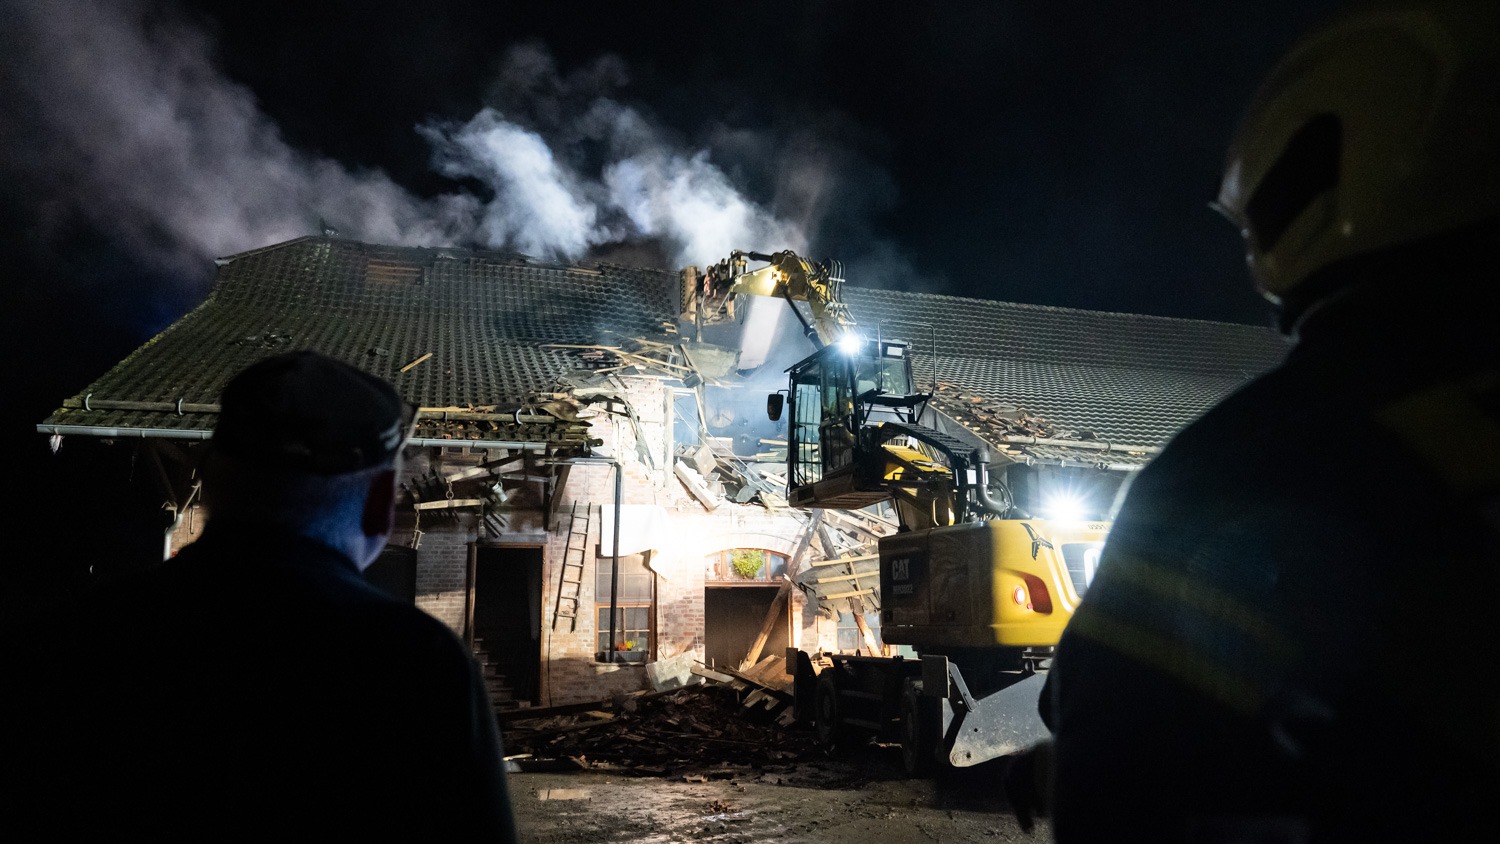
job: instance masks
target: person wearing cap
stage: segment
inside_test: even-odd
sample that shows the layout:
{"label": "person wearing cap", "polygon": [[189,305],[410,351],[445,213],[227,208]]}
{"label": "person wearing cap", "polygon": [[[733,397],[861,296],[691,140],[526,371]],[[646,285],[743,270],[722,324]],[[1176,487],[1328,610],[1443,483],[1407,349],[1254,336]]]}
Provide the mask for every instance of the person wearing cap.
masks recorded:
{"label": "person wearing cap", "polygon": [[1135,478],[1120,508],[1093,583],[1058,645],[1042,706],[1055,740],[1023,758],[1013,773],[1041,786],[1037,795],[1011,780],[1021,804],[1050,804],[1056,841],[1500,841],[1500,678],[1492,613],[1500,598],[1500,352],[1493,250],[1500,237],[1500,3],[1362,3],[1308,37],[1274,70],[1250,108],[1231,148],[1218,206],[1242,230],[1253,275],[1296,344],[1284,363],[1185,429]]}
{"label": "person wearing cap", "polygon": [[208,520],[202,537],[147,576],[116,586],[92,608],[89,696],[96,702],[85,717],[76,815],[58,820],[124,838],[129,831],[155,838],[283,838],[327,835],[342,839],[515,841],[496,721],[472,655],[448,628],[415,607],[388,597],[366,582],[361,573],[379,555],[393,526],[398,456],[409,429],[407,410],[390,384],[328,357],[305,351],[275,356],[250,366],[228,383],[201,476]]}

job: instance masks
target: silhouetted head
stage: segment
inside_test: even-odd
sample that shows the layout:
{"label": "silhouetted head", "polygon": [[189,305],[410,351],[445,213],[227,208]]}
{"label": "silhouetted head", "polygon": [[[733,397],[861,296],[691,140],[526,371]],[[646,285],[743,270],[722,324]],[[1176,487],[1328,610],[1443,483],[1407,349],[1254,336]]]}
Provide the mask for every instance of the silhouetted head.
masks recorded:
{"label": "silhouetted head", "polygon": [[409,430],[410,416],[398,393],[388,382],[327,356],[309,350],[277,355],[247,367],[225,386],[206,464],[204,494],[212,519],[284,528],[317,540],[347,554],[362,569],[378,554],[393,523],[396,462]]}
{"label": "silhouetted head", "polygon": [[1250,106],[1230,148],[1217,207],[1238,226],[1245,240],[1247,260],[1261,293],[1281,310],[1283,330],[1291,331],[1308,313],[1338,298],[1382,282],[1382,294],[1417,303],[1431,295],[1432,284],[1485,277],[1500,215],[1500,81],[1500,5],[1490,0],[1430,0],[1426,2],[1373,2],[1360,4],[1303,39],[1273,70]]}

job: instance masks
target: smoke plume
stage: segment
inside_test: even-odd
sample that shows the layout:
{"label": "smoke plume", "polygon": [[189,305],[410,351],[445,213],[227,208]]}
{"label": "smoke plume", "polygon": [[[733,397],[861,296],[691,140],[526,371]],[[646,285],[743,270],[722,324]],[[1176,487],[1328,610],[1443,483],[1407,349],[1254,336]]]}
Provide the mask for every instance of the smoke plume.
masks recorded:
{"label": "smoke plume", "polygon": [[[379,171],[360,170],[290,146],[247,89],[229,80],[215,65],[212,42],[203,32],[143,2],[16,0],[0,45],[11,88],[0,97],[1,166],[35,198],[39,236],[83,219],[138,258],[173,272],[199,276],[209,259],[332,228],[363,241],[406,245],[458,245],[511,249],[540,258],[570,261],[623,244],[650,242],[678,265],[715,261],[734,249],[807,249],[821,213],[821,186],[829,179],[795,143],[784,153],[766,153],[777,141],[710,126],[698,143],[690,143],[618,96],[629,81],[623,62],[609,56],[569,75],[560,74],[547,51],[536,44],[514,48],[503,62],[487,106],[470,118],[415,127],[432,147],[434,168],[468,187],[434,197],[416,196]],[[795,184],[760,178],[761,200],[748,196],[747,182],[776,172],[798,175]]]}

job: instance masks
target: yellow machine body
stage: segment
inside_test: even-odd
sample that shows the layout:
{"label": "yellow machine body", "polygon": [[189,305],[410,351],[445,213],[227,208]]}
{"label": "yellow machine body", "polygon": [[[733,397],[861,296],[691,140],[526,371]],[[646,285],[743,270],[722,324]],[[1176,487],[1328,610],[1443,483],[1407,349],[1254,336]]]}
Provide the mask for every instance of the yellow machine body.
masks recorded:
{"label": "yellow machine body", "polygon": [[880,540],[883,639],[888,643],[910,645],[920,651],[940,652],[945,648],[996,647],[1043,647],[1055,645],[1091,580],[1109,526],[1107,522],[997,519],[895,534]]}

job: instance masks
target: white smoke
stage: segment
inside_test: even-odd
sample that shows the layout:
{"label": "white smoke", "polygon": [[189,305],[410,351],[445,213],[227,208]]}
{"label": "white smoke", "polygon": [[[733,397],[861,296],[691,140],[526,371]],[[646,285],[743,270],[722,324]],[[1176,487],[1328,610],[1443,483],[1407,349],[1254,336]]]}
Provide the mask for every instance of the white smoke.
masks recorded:
{"label": "white smoke", "polygon": [[456,127],[424,127],[423,132],[435,147],[437,168],[447,176],[476,178],[493,190],[494,198],[481,210],[477,238],[489,246],[513,246],[524,253],[548,257],[576,258],[591,246],[614,239],[598,226],[599,209],[585,197],[589,186],[565,170],[540,136],[504,120],[496,111],[486,108],[464,125]]}
{"label": "white smoke", "polygon": [[478,203],[459,194],[428,202],[414,197],[380,172],[360,172],[289,147],[246,89],[227,80],[210,61],[211,45],[201,32],[130,2],[81,2],[65,0],[21,0],[7,3],[6,74],[26,103],[14,109],[24,119],[32,144],[5,150],[6,164],[53,194],[48,198],[106,231],[139,256],[184,269],[203,266],[206,259],[316,232],[319,220],[348,221],[361,237],[391,243],[434,244],[450,241],[472,227]]}
{"label": "white smoke", "polygon": [[706,256],[725,257],[731,248],[806,250],[804,234],[745,198],[732,186],[722,171],[711,164],[706,150],[689,155],[654,152],[612,163],[603,175],[611,203],[624,211],[640,235],[661,237],[678,246],[680,263],[687,264]]}
{"label": "white smoke", "polygon": [[[623,64],[608,58],[565,79],[544,50],[531,46],[514,50],[496,87],[505,100],[526,105],[522,116],[487,107],[468,121],[419,127],[434,149],[434,167],[451,178],[476,180],[487,192],[479,198],[461,190],[434,198],[416,197],[379,171],[359,170],[291,147],[245,88],[225,78],[212,61],[212,43],[202,32],[140,2],[93,0],[7,0],[7,36],[0,37],[5,73],[15,88],[1,117],[32,143],[6,145],[4,167],[44,193],[54,216],[84,218],[141,257],[181,270],[206,266],[206,260],[316,232],[325,224],[365,241],[405,245],[478,245],[555,259],[576,259],[603,245],[655,239],[680,264],[715,261],[733,249],[806,249],[808,220],[793,224],[744,194],[707,149],[678,142],[636,108],[620,104],[606,94],[625,83]],[[602,151],[590,157],[577,148],[586,140]]]}

